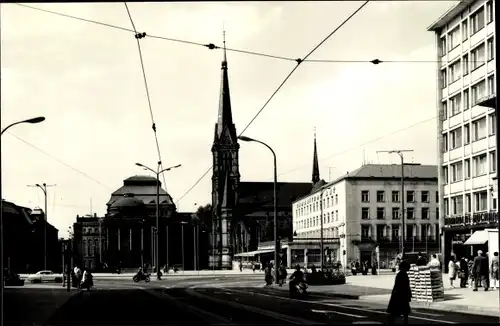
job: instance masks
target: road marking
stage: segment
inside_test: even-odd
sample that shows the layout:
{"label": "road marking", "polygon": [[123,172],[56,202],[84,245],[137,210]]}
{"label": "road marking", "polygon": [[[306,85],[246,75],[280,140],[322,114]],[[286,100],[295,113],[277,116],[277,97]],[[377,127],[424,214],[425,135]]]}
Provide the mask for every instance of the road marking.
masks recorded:
{"label": "road marking", "polygon": [[360,318],[368,318],[365,316],[352,314],[341,312],[335,311],[319,310],[313,309],[311,310],[312,312],[328,314],[330,313],[344,315],[349,317]]}
{"label": "road marking", "polygon": [[[312,304],[316,304],[329,306],[333,306],[333,307],[337,306],[359,311],[366,312],[381,314],[387,315],[388,313],[384,311],[379,311],[371,309],[365,308],[359,308],[351,307],[348,305],[339,304],[335,304],[318,301],[312,301],[298,300],[290,298],[279,296],[266,294],[250,291],[251,292],[243,292],[245,293],[250,293],[263,296],[272,297],[284,300],[300,301]],[[409,314],[409,318],[434,322],[439,322],[449,324],[457,324],[457,322],[454,322],[440,319],[436,319],[414,316]],[[231,289],[227,289],[230,291],[243,293],[242,291]]]}
{"label": "road marking", "polygon": [[194,286],[187,289],[186,291],[194,296],[214,301],[224,305],[228,305],[238,309],[242,309],[283,321],[294,324],[302,324],[311,325],[324,324],[311,321],[298,317],[293,317],[285,315],[280,313],[274,312],[244,304],[223,300],[204,294],[199,293],[195,290],[197,286]]}
{"label": "road marking", "polygon": [[445,316],[441,314],[428,313],[426,312],[424,313],[425,312],[420,312],[412,311],[411,314],[427,315],[429,316],[440,317]]}

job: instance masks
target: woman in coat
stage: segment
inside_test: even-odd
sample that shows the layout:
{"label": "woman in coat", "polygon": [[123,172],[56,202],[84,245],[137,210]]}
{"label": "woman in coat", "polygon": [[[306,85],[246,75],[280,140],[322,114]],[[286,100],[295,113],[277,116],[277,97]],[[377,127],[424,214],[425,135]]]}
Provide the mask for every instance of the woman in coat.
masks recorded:
{"label": "woman in coat", "polygon": [[403,260],[399,265],[399,271],[396,276],[394,285],[389,303],[387,310],[389,317],[388,324],[394,324],[396,319],[402,315],[406,326],[408,323],[408,316],[411,311],[410,307],[410,303],[412,295],[409,278],[407,273],[411,267],[407,261]]}

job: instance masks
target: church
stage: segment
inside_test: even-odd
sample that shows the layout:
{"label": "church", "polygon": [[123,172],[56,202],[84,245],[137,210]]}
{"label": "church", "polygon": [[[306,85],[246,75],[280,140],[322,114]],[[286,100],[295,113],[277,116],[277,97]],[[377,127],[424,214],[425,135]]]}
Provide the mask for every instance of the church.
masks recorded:
{"label": "church", "polygon": [[[239,164],[239,147],[236,129],[232,116],[226,51],[224,45],[224,54],[221,70],[221,84],[218,114],[218,119],[216,123],[212,148],[213,163],[212,174],[212,221],[208,257],[209,269],[233,269],[233,257],[237,254],[256,250],[261,243],[274,240],[273,191],[273,182],[250,182],[240,181]],[[297,183],[289,182],[278,182],[277,187],[277,210],[280,239],[293,239],[292,216],[292,203],[297,199],[310,193],[314,185],[320,184],[319,170],[316,146],[316,139],[314,139],[313,169],[312,182]]]}

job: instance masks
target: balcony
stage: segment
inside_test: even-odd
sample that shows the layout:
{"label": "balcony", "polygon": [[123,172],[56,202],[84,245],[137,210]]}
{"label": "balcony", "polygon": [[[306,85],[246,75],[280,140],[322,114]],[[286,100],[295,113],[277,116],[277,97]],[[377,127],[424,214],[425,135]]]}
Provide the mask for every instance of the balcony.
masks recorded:
{"label": "balcony", "polygon": [[479,226],[490,227],[498,225],[498,211],[491,211],[489,212],[480,212],[472,214],[468,214],[449,216],[445,217],[445,228],[451,228],[471,226]]}
{"label": "balcony", "polygon": [[496,94],[494,93],[492,94],[487,96],[479,99],[476,105],[486,107],[495,109],[496,107]]}

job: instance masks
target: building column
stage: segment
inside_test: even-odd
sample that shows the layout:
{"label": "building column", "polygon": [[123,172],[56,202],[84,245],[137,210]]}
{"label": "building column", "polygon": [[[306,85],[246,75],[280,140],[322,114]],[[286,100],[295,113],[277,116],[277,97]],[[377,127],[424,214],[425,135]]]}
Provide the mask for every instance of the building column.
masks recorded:
{"label": "building column", "polygon": [[292,268],[292,250],[290,246],[290,244],[287,248],[286,254],[287,256],[287,266],[288,268]]}
{"label": "building column", "polygon": [[142,225],[141,228],[141,235],[140,233],[141,238],[140,242],[141,258],[141,266],[143,269],[144,265],[144,229]]}
{"label": "building column", "polygon": [[129,250],[132,251],[132,228],[130,228],[129,231]]}
{"label": "building column", "polygon": [[308,262],[308,258],[307,253],[308,255],[308,249],[306,249],[308,248],[304,249],[304,265],[307,269]]}
{"label": "building column", "polygon": [[118,251],[120,251],[121,247],[121,230],[119,227],[117,232],[118,244]]}

